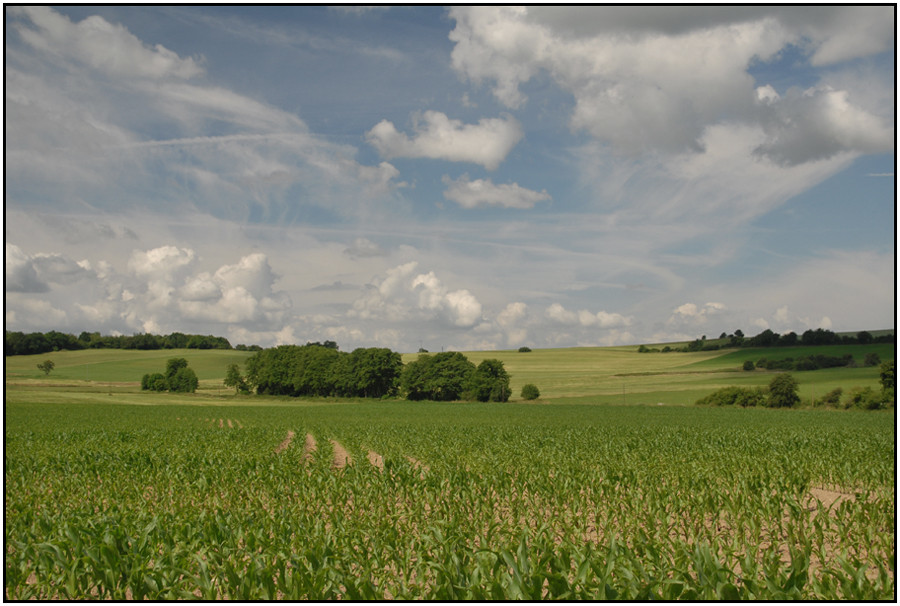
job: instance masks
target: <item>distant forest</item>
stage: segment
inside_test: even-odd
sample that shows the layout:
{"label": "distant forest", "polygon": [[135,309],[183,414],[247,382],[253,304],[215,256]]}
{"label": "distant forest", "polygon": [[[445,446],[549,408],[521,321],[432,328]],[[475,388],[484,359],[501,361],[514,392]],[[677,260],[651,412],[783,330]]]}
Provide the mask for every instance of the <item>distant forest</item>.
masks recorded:
{"label": "distant forest", "polygon": [[262,347],[241,345],[233,347],[226,338],[209,335],[193,335],[176,332],[163,336],[143,333],[130,336],[105,336],[97,332],[82,332],[78,337],[57,331],[28,333],[5,331],[4,352],[5,356],[18,355],[27,355],[66,350],[99,349],[126,349],[147,350],[170,349],[229,349],[257,351]]}
{"label": "distant forest", "polygon": [[888,333],[874,337],[869,331],[861,331],[853,335],[846,334],[841,335],[826,329],[819,328],[815,330],[807,330],[801,335],[791,332],[781,335],[768,329],[752,337],[746,337],[740,329],[731,334],[722,333],[718,339],[707,340],[706,335],[682,347],[665,346],[661,349],[641,345],[638,351],[642,353],[710,351],[728,348],[752,348],[839,345],[863,345],[875,343],[895,343],[895,333]]}
{"label": "distant forest", "polygon": [[[73,335],[56,331],[28,333],[5,331],[4,355],[28,355],[65,350],[94,349],[98,348],[147,350],[170,349],[230,349],[255,352],[264,349],[258,345],[239,344],[233,347],[226,338],[209,335],[195,335],[176,332],[164,336],[145,333],[113,336],[102,335],[98,332],[83,332],[77,337]],[[895,343],[895,334],[891,333],[875,336],[865,330],[853,335],[840,335],[829,330],[820,328],[815,330],[808,330],[799,335],[793,332],[781,335],[768,329],[753,337],[745,337],[740,329],[731,334],[722,333],[718,339],[707,340],[706,335],[682,347],[665,346],[661,349],[641,345],[638,351],[643,353],[664,352],[705,351],[741,347],[776,347],[849,344]],[[323,343],[306,343],[338,350],[337,344],[331,340]]]}

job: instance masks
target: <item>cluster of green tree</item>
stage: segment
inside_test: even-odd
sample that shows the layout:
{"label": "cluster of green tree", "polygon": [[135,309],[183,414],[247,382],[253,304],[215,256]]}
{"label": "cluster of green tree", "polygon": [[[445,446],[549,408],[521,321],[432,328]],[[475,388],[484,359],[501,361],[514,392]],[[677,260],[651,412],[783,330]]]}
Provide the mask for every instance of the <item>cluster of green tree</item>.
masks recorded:
{"label": "cluster of green tree", "polygon": [[[830,356],[819,354],[807,356],[803,356],[796,359],[790,357],[777,360],[763,358],[754,363],[750,361],[746,361],[743,366],[744,370],[752,370],[756,368],[763,368],[767,370],[810,371],[828,368],[847,367],[856,367],[857,363],[851,353],[840,356]],[[867,353],[864,359],[864,366],[876,366],[881,363],[880,357],[876,352]]]}
{"label": "cluster of green tree", "polygon": [[285,345],[258,351],[246,361],[246,376],[242,376],[232,367],[227,368],[226,385],[240,391],[255,391],[262,395],[361,397],[374,398],[396,395],[402,368],[401,355],[386,348],[359,348],[350,353],[340,352],[336,345],[325,343],[310,343],[305,346]]}
{"label": "cluster of green tree", "polygon": [[435,355],[421,354],[418,359],[406,365],[401,376],[401,387],[408,400],[428,400],[441,401],[470,400],[502,402],[508,401],[510,395],[509,376],[500,360],[494,359],[483,360],[477,367],[460,352],[443,352]]}
{"label": "cluster of green tree", "polygon": [[[131,335],[105,336],[97,332],[82,332],[77,338],[73,335],[56,331],[28,333],[5,331],[4,355],[28,355],[65,350],[77,350],[93,348],[152,350],[161,349],[233,349],[227,338],[210,335],[194,335],[175,332],[165,336],[142,333]],[[239,345],[235,349],[251,350],[260,347]]]}
{"label": "cluster of green tree", "polygon": [[[385,348],[359,348],[350,353],[341,352],[333,342],[309,343],[305,346],[285,345],[259,351],[245,362],[246,374],[242,376],[237,365],[232,364],[226,370],[225,386],[235,387],[236,392],[255,392],[260,395],[380,398],[404,395],[411,400],[451,401],[455,400],[506,401],[510,398],[509,376],[501,361],[494,359],[484,360],[477,367],[459,352],[444,352],[432,355],[423,354],[404,367],[400,354]],[[533,398],[540,397],[536,387],[527,394]]]}
{"label": "cluster of green tree", "polygon": [[754,388],[728,387],[719,390],[697,401],[698,405],[716,406],[737,405],[746,407],[751,406],[762,406],[774,408],[792,408],[801,402],[798,393],[798,383],[792,375],[785,373],[779,373],[770,382],[767,388],[758,387]]}
{"label": "cluster of green tree", "polygon": [[[697,401],[696,405],[709,406],[726,406],[735,405],[745,407],[760,406],[781,408],[797,406],[800,402],[797,380],[789,374],[781,373],[773,377],[767,388],[761,387],[754,388],[733,386],[720,389]],[[881,390],[877,391],[869,387],[856,387],[850,391],[847,397],[842,399],[843,389],[839,387],[832,390],[819,399],[814,399],[811,403],[815,407],[825,406],[848,409],[877,410],[895,406],[895,361],[881,363],[880,374]]]}
{"label": "cluster of green tree", "polygon": [[172,358],[167,361],[166,374],[158,373],[146,374],[142,377],[141,386],[142,390],[192,393],[196,391],[199,383],[196,373],[189,367],[186,358]]}
{"label": "cluster of green tree", "polygon": [[767,329],[755,336],[747,338],[741,330],[737,330],[732,334],[722,333],[717,340],[710,340],[704,335],[683,347],[676,347],[666,346],[661,349],[657,348],[650,348],[642,344],[638,349],[639,353],[712,351],[724,348],[759,347],[780,347],[832,345],[848,345],[878,343],[895,343],[895,337],[893,333],[882,335],[876,337],[867,331],[858,332],[855,336],[851,335],[839,335],[827,329],[819,328],[815,330],[808,330],[799,336],[793,331],[783,335],[779,334]]}

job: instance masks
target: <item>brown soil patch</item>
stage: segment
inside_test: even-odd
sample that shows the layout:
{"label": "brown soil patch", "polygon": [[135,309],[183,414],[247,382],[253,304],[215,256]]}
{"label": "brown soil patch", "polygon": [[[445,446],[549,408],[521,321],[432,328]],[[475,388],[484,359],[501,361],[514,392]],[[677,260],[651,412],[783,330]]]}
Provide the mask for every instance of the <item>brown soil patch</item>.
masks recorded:
{"label": "brown soil patch", "polygon": [[815,500],[820,501],[825,509],[831,509],[838,506],[845,501],[855,501],[854,495],[849,493],[813,487],[815,488],[810,488],[807,504],[810,510],[814,510],[817,506]]}
{"label": "brown soil patch", "polygon": [[224,421],[221,417],[219,420],[218,418],[219,428],[224,428]]}
{"label": "brown soil patch", "polygon": [[367,457],[371,465],[380,471],[383,471],[384,466],[384,462],[383,457],[379,454],[369,449]]}
{"label": "brown soil patch", "polygon": [[353,462],[349,454],[345,448],[335,440],[330,440],[333,447],[334,456],[333,463],[333,467],[336,469],[342,469]]}
{"label": "brown soil patch", "polygon": [[275,454],[279,454],[289,447],[295,435],[294,431],[288,430],[286,437],[275,449]]}
{"label": "brown soil patch", "polygon": [[413,467],[421,471],[425,471],[425,472],[429,471],[429,467],[411,456],[406,456],[407,460],[413,465]]}
{"label": "brown soil patch", "polygon": [[303,456],[304,462],[310,462],[313,457],[313,453],[315,453],[317,449],[317,444],[315,439],[311,434],[307,433],[305,437],[304,451]]}
{"label": "brown soil patch", "polygon": [[233,423],[231,419],[227,419],[227,423],[229,428],[234,428]]}

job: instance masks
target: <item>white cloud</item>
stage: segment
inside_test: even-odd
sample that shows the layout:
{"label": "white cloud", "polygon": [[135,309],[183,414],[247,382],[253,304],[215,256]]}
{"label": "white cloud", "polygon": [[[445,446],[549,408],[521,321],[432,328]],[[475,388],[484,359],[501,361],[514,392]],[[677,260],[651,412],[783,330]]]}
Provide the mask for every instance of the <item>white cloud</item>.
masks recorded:
{"label": "white cloud", "polygon": [[721,321],[717,319],[725,313],[728,309],[725,304],[718,302],[708,302],[703,305],[698,305],[690,302],[681,305],[676,308],[666,322],[667,327],[677,330],[681,330],[704,329],[708,327],[715,329],[717,326],[710,323],[710,318],[715,322]]}
{"label": "white cloud", "polygon": [[620,314],[603,311],[593,312],[583,309],[576,312],[566,310],[560,303],[553,303],[546,309],[545,314],[547,318],[564,325],[578,325],[585,328],[600,328],[604,329],[625,327],[631,324],[632,318],[624,316]]}
{"label": "white cloud", "polygon": [[421,116],[413,115],[413,130],[415,134],[412,138],[398,131],[391,121],[382,120],[367,133],[366,138],[383,156],[389,158],[400,157],[440,159],[457,162],[469,162],[480,164],[489,170],[495,170],[524,135],[521,126],[513,117],[480,119],[477,125],[464,124],[459,120],[451,120],[445,114],[435,111],[426,111]]}
{"label": "white cloud", "polygon": [[892,129],[888,121],[870,113],[851,103],[849,91],[815,87],[804,90],[790,89],[784,97],[770,101],[767,106],[771,109],[765,125],[768,140],[758,147],[756,151],[783,164],[793,165],[830,157],[842,152],[878,153],[890,151],[893,147],[894,139]]}
{"label": "white cloud", "polygon": [[150,276],[169,280],[173,274],[193,263],[196,257],[194,250],[167,245],[145,251],[134,251],[128,263],[128,270],[139,276]]}
{"label": "white cloud", "polygon": [[496,185],[489,179],[480,179],[470,180],[466,173],[454,181],[445,175],[442,182],[449,187],[444,192],[444,198],[455,202],[465,208],[473,208],[487,206],[497,206],[506,208],[529,209],[539,202],[551,200],[551,196],[545,190],[538,192],[521,187],[517,183]]}
{"label": "white cloud", "polygon": [[[545,70],[561,88],[574,96],[575,104],[571,119],[571,128],[585,131],[599,141],[626,153],[700,151],[705,130],[715,125],[755,122],[758,99],[774,100],[769,83],[756,84],[748,72],[752,62],[768,62],[789,44],[811,46],[813,63],[834,62],[890,49],[893,39],[891,10],[869,10],[863,7],[795,11],[766,8],[726,7],[597,7],[543,8],[539,7],[461,7],[450,10],[457,24],[449,37],[456,43],[452,55],[455,70],[474,82],[491,81],[496,99],[514,109],[526,102],[520,86]],[[892,135],[886,114],[881,121],[848,102],[846,95],[828,100],[816,113],[816,122],[830,134],[828,154],[854,149],[884,148],[884,140]],[[853,134],[853,125],[863,129],[863,133]],[[803,129],[805,135],[814,136],[812,129]],[[852,28],[841,22],[845,19],[855,24]]]}
{"label": "white cloud", "polygon": [[412,261],[387,270],[382,277],[376,278],[354,303],[347,317],[368,320],[383,320],[391,322],[410,322],[439,320],[456,327],[473,327],[482,319],[482,306],[476,297],[466,289],[450,291],[433,272],[415,274],[419,263]]}
{"label": "white cloud", "polygon": [[894,42],[894,32],[895,12],[891,6],[835,6],[828,10],[820,10],[818,15],[803,15],[800,27],[815,49],[810,62],[816,66],[829,65],[890,50]]}
{"label": "white cloud", "polygon": [[371,167],[357,163],[355,147],[337,144],[311,134],[305,123],[294,114],[198,77],[203,73],[195,59],[181,57],[163,47],[145,44],[123,27],[94,16],[76,24],[51,8],[10,10],[16,31],[27,43],[13,47],[6,57],[7,191],[13,204],[36,204],[52,208],[73,201],[71,191],[76,191],[84,206],[102,209],[140,208],[146,204],[170,213],[195,208],[214,216],[242,220],[292,222],[307,208],[339,215],[358,216],[374,202],[389,201],[395,189],[406,184],[395,182],[400,172],[386,161]]}
{"label": "white cloud", "polygon": [[193,58],[182,59],[177,54],[158,44],[151,48],[144,44],[124,27],[110,23],[98,16],[91,16],[76,24],[48,7],[10,7],[9,14],[16,17],[27,18],[30,22],[31,28],[22,20],[14,21],[14,26],[25,41],[32,46],[52,56],[71,57],[109,76],[131,78],[167,78],[188,79],[202,74],[203,70]]}
{"label": "white cloud", "polygon": [[8,242],[5,245],[5,277],[4,282],[6,292],[40,293],[49,290],[49,286],[39,278],[32,259],[17,246]]}

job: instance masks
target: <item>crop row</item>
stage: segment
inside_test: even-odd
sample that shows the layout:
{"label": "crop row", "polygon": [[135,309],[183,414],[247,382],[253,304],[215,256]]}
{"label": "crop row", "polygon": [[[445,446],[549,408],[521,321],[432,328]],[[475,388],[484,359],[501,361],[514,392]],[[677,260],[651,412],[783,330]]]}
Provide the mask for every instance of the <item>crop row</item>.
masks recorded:
{"label": "crop row", "polygon": [[[282,408],[92,407],[11,409],[6,432],[5,594],[7,598],[217,599],[447,599],[677,599],[889,599],[894,594],[893,431],[886,418],[810,411],[792,420],[776,411],[713,411],[634,409],[557,409],[552,415],[515,413],[488,405],[436,406],[411,416],[409,406],[332,405]],[[331,438],[349,449],[354,464],[339,471],[333,468]],[[308,460],[300,436],[315,435],[318,451]],[[383,455],[383,469],[367,463],[369,449]],[[204,420],[210,417],[241,420],[232,427]],[[285,446],[287,430],[298,436]]]}

